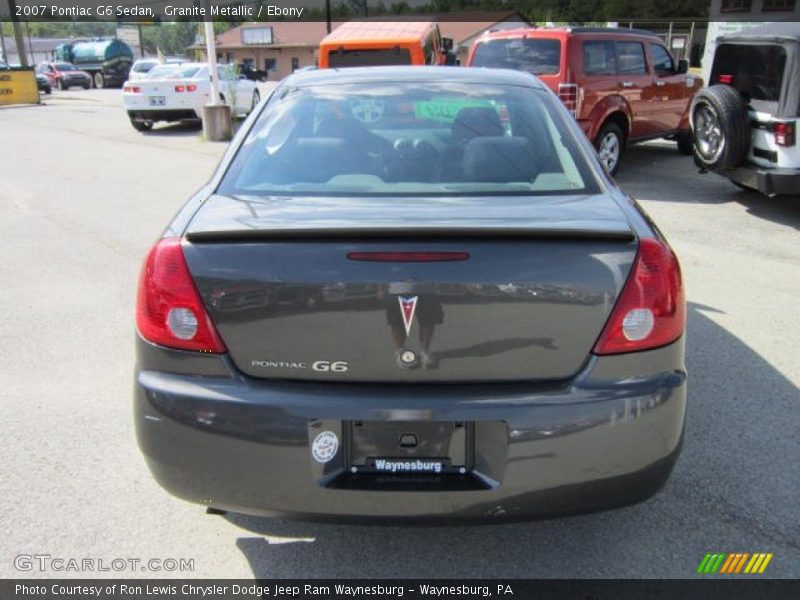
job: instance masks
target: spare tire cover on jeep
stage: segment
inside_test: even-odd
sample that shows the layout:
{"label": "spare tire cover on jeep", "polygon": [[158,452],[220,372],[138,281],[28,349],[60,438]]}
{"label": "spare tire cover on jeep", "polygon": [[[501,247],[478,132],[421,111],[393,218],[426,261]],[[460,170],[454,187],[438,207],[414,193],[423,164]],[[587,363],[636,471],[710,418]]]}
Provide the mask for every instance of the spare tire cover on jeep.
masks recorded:
{"label": "spare tire cover on jeep", "polygon": [[699,90],[693,99],[690,110],[690,122],[694,139],[694,155],[699,164],[710,170],[720,171],[734,168],[743,162],[749,147],[751,136],[747,107],[739,92],[735,88],[725,85],[714,85]]}

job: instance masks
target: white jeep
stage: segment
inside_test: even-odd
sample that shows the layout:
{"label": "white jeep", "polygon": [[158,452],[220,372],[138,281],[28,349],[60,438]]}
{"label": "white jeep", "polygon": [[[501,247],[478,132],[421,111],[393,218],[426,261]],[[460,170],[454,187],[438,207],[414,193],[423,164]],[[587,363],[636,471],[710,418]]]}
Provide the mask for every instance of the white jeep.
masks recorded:
{"label": "white jeep", "polygon": [[800,117],[800,22],[776,22],[718,39],[708,86],[699,90],[693,99],[690,109],[690,122],[693,134],[695,160],[703,171],[712,171],[729,179],[739,187],[756,190],[768,196],[800,195],[800,147],[798,143],[797,122]]}

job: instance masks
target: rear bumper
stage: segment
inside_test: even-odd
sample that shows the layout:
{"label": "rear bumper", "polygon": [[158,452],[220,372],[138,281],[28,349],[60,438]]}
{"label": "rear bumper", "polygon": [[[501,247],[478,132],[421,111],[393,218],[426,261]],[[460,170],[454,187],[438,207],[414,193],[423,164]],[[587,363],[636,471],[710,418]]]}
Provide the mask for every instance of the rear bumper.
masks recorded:
{"label": "rear bumper", "polygon": [[153,110],[143,109],[141,110],[129,110],[128,115],[133,120],[166,121],[192,120],[201,118],[194,109],[171,109]]}
{"label": "rear bumper", "polygon": [[104,82],[105,86],[109,87],[116,86],[121,86],[128,79],[127,75],[119,73],[114,73],[104,72]]}
{"label": "rear bumper", "polygon": [[65,87],[85,87],[91,85],[91,79],[86,78],[82,78],[66,79],[66,78],[62,80]]}
{"label": "rear bumper", "polygon": [[722,173],[726,177],[737,183],[756,190],[768,196],[787,195],[800,195],[800,170],[796,169],[779,168],[769,169],[750,164],[745,164],[733,170]]}
{"label": "rear bumper", "polygon": [[[582,373],[568,385],[519,384],[455,386],[396,386],[259,381],[236,374],[224,357],[198,356],[159,348],[139,340],[134,400],[138,443],[156,480],[173,495],[211,507],[245,513],[325,519],[501,520],[535,518],[610,508],[642,501],[662,488],[680,451],[686,403],[686,383],[682,339],[667,347],[634,355],[591,358]],[[424,484],[409,491],[368,484],[344,486],[336,483],[347,477],[346,423],[354,421],[461,421],[475,423],[474,474],[487,484],[481,489],[470,489],[447,479],[432,487]],[[334,458],[323,466],[312,458],[310,439],[321,430],[334,431],[343,442]]]}

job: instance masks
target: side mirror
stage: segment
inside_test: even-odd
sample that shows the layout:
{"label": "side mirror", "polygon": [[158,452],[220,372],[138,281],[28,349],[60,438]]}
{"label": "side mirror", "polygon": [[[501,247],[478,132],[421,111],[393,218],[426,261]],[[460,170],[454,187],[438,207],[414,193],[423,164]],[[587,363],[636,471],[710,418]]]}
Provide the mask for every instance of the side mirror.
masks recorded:
{"label": "side mirror", "polygon": [[442,44],[442,49],[448,52],[452,51],[454,46],[454,43],[452,38],[443,37],[441,38]]}
{"label": "side mirror", "polygon": [[680,59],[678,62],[677,70],[677,74],[684,74],[688,72],[689,66],[689,62],[685,59]]}

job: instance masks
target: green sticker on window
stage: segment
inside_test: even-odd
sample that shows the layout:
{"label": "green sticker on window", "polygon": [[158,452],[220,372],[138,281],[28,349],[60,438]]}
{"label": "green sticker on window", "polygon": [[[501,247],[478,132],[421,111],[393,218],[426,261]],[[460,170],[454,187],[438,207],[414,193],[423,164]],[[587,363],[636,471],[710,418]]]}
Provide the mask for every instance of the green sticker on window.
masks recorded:
{"label": "green sticker on window", "polygon": [[495,108],[493,102],[489,100],[470,100],[451,98],[422,101],[414,103],[415,118],[450,123],[454,121],[459,111],[464,108],[469,107],[490,107]]}

